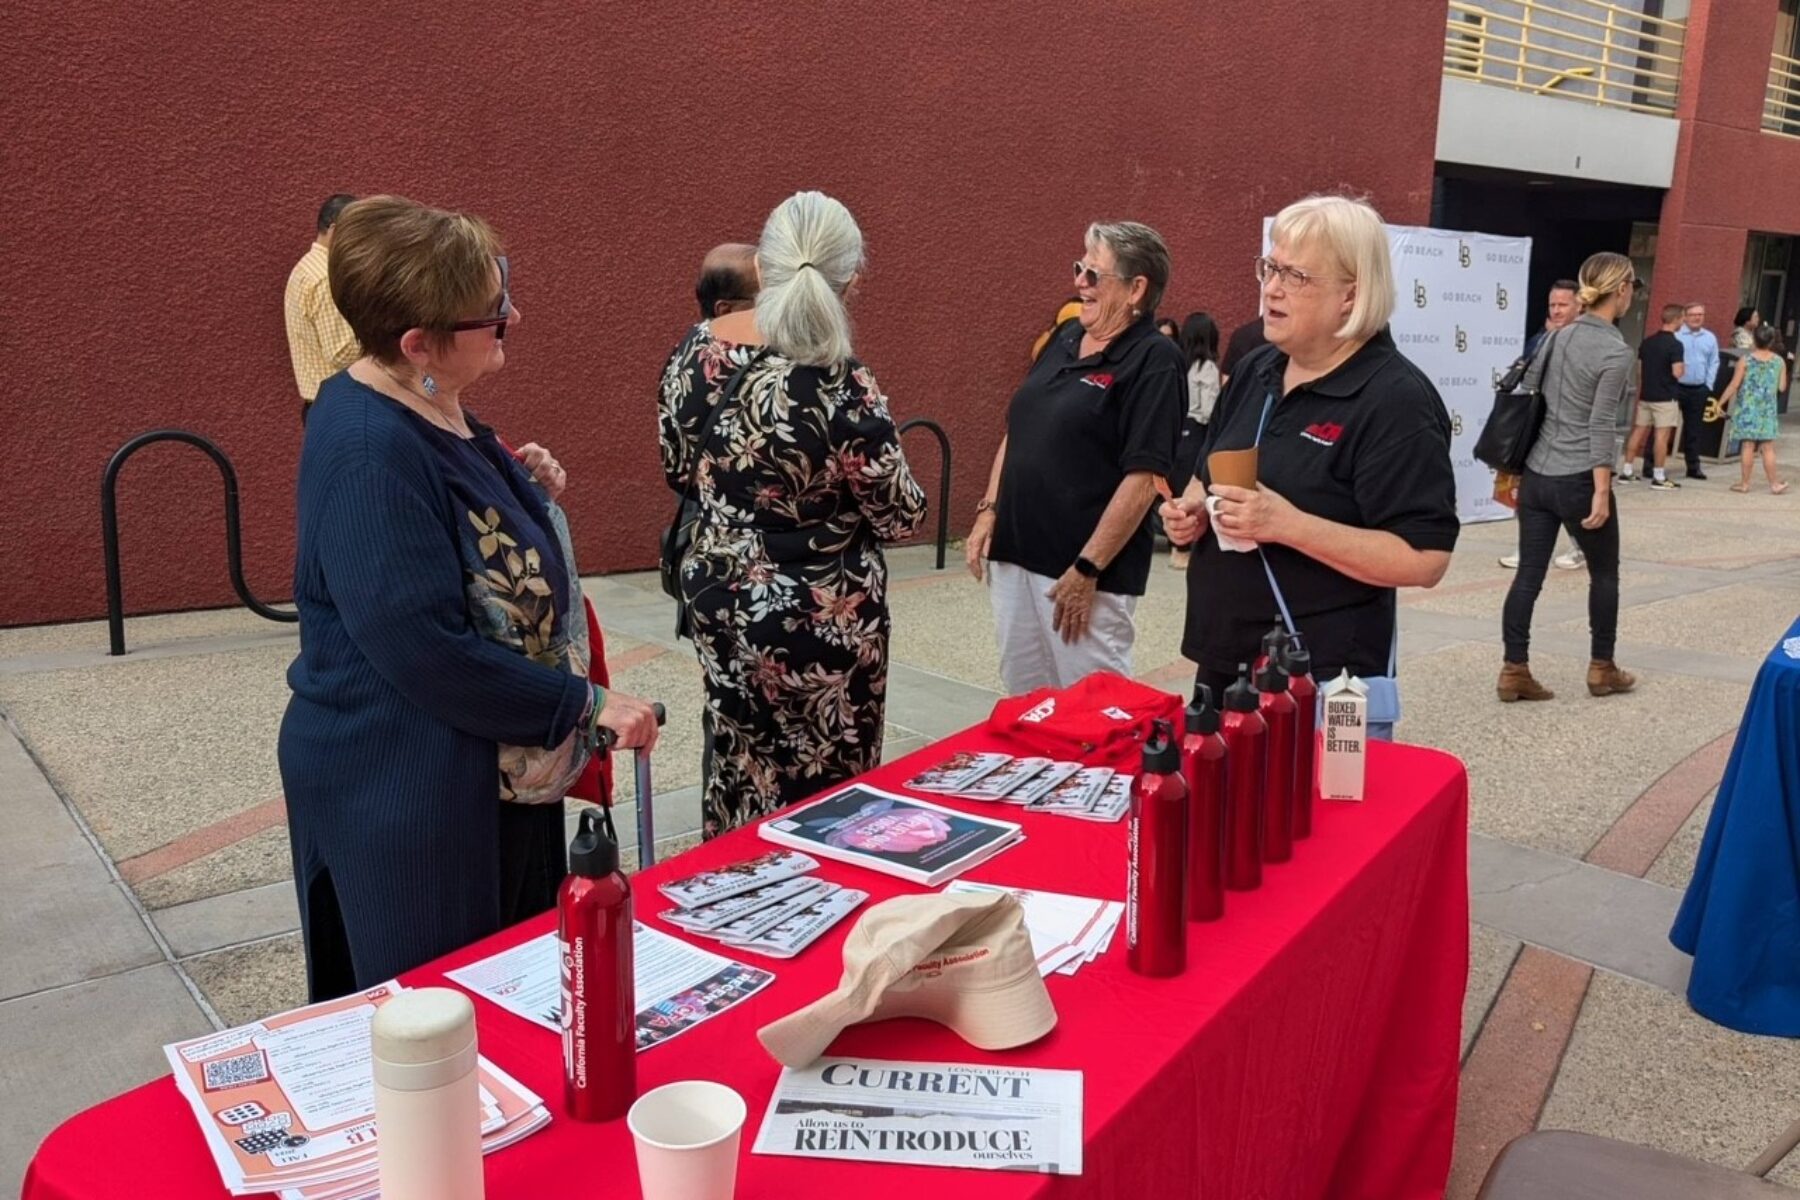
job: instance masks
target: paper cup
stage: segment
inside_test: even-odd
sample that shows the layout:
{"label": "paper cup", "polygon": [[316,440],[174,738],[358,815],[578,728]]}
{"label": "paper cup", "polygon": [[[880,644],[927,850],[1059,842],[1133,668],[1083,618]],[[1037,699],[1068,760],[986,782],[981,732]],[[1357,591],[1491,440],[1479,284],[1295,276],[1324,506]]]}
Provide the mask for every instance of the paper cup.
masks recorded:
{"label": "paper cup", "polygon": [[733,1200],[741,1131],[747,1115],[745,1100],[731,1088],[709,1081],[682,1081],[658,1087],[644,1094],[630,1108],[626,1121],[634,1139],[643,1200]]}

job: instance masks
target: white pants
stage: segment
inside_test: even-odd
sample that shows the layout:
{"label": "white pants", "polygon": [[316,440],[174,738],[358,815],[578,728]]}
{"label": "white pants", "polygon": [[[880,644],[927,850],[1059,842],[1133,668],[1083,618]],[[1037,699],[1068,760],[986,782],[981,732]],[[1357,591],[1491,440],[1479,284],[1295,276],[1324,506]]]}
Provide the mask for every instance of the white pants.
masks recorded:
{"label": "white pants", "polygon": [[1067,644],[1052,626],[1054,604],[1048,595],[1057,581],[1009,563],[989,561],[986,567],[1000,653],[1000,673],[1008,694],[1019,695],[1045,686],[1066,687],[1099,669],[1130,676],[1135,630],[1133,616],[1139,597],[1096,592],[1088,629],[1080,640]]}

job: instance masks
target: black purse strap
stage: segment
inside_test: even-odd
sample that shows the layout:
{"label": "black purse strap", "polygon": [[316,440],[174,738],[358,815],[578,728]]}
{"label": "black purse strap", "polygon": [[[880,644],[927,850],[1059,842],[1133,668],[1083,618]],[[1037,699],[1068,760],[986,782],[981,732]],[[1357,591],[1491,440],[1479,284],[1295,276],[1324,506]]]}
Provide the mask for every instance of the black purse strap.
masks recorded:
{"label": "black purse strap", "polygon": [[771,352],[767,347],[763,347],[733,373],[717,401],[702,419],[693,444],[693,453],[686,485],[677,503],[671,527],[679,524],[686,509],[696,494],[698,469],[705,446],[722,412],[735,398],[749,371]]}

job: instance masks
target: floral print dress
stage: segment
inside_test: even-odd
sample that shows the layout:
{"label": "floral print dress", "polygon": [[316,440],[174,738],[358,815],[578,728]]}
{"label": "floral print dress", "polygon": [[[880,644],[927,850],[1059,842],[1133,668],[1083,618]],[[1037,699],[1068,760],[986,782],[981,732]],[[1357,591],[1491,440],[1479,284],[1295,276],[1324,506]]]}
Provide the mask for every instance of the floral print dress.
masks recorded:
{"label": "floral print dress", "polygon": [[703,800],[704,833],[709,838],[863,772],[880,762],[888,662],[887,572],[880,543],[911,536],[925,516],[925,495],[908,468],[887,404],[871,372],[854,358],[834,370],[807,366],[770,354],[756,360],[701,448],[693,442],[736,369],[752,361],[760,348],[720,341],[703,321],[678,345],[664,369],[659,409],[662,462],[670,486],[680,492],[695,474],[701,521],[681,578],[705,683],[714,757]]}
{"label": "floral print dress", "polygon": [[1728,437],[1733,443],[1770,441],[1778,438],[1778,387],[1782,364],[1781,359],[1772,355],[1764,360],[1753,354],[1749,357],[1743,380],[1732,404]]}

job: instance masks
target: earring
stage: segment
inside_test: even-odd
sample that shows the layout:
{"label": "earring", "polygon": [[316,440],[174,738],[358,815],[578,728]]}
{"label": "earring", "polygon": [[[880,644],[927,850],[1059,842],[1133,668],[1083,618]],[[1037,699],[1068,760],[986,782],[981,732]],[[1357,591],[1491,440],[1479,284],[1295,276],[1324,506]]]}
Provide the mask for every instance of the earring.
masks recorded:
{"label": "earring", "polygon": [[438,385],[434,377],[427,373],[422,375],[421,380],[421,388],[428,397],[435,397],[438,390]]}

